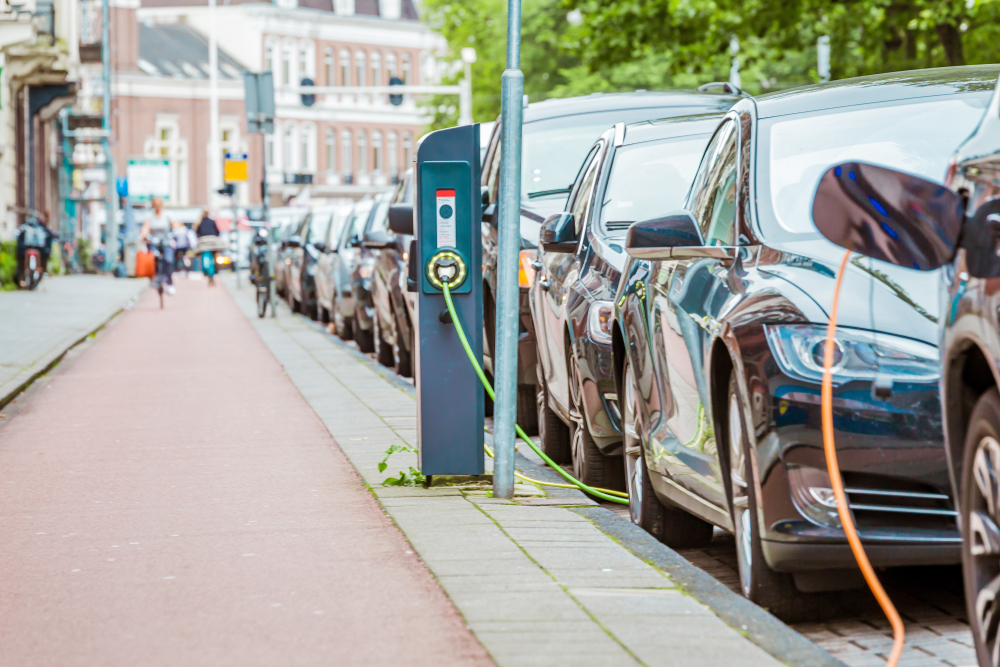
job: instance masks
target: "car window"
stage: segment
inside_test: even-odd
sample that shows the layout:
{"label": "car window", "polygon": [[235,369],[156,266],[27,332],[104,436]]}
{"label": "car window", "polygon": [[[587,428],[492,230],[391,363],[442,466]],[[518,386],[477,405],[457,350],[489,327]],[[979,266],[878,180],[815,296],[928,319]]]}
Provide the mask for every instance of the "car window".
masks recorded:
{"label": "car window", "polygon": [[368,226],[365,232],[366,235],[372,232],[383,231],[388,231],[388,212],[391,202],[387,199],[383,199],[377,202],[372,213],[369,218]]}
{"label": "car window", "polygon": [[371,201],[359,203],[355,206],[345,227],[341,247],[349,247],[356,242],[361,242],[363,233],[372,205]]}
{"label": "car window", "polygon": [[325,212],[315,212],[310,215],[311,220],[309,224],[307,242],[314,244],[320,242],[325,242],[330,225],[332,217],[331,213]]}
{"label": "car window", "polygon": [[711,134],[696,135],[646,142],[616,149],[610,175],[601,206],[601,222],[605,230],[611,235],[623,235],[634,221],[654,219],[681,208]]}
{"label": "car window", "polygon": [[574,217],[576,231],[578,235],[587,219],[589,213],[594,187],[597,181],[597,175],[599,170],[601,145],[594,148],[581,169],[581,174],[578,178],[574,188],[570,210]]}
{"label": "car window", "polygon": [[735,124],[728,120],[716,133],[705,152],[688,199],[689,203],[688,207],[694,215],[707,245],[734,245],[732,241],[735,217],[736,139]]}

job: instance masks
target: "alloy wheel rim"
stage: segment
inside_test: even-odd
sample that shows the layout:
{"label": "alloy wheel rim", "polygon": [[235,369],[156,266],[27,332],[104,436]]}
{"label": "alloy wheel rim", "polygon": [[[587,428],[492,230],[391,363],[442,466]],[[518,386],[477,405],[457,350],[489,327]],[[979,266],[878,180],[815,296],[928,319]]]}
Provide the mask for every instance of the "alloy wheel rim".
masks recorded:
{"label": "alloy wheel rim", "polygon": [[640,524],[642,520],[642,467],[637,456],[629,453],[638,439],[636,424],[636,408],[635,399],[636,393],[630,367],[627,363],[623,373],[625,387],[623,422],[623,432],[627,487],[629,498],[629,511],[633,523]]}
{"label": "alloy wheel rim", "polygon": [[571,354],[570,359],[570,375],[569,384],[571,407],[570,413],[571,427],[571,440],[572,460],[574,475],[579,479],[583,480],[584,468],[584,435],[583,431],[585,427],[580,387],[580,373],[575,359]]}
{"label": "alloy wheel rim", "polygon": [[973,487],[966,525],[966,538],[972,566],[965,576],[971,577],[975,587],[975,631],[993,666],[1000,665],[1000,645],[998,627],[1000,622],[1000,520],[1000,443],[990,435],[981,439],[977,447],[973,464]]}
{"label": "alloy wheel rim", "polygon": [[740,579],[744,595],[749,596],[752,585],[752,577],[751,570],[753,562],[752,541],[752,528],[746,477],[745,455],[743,445],[743,438],[737,394],[730,395],[728,418],[728,432],[730,448],[730,473],[734,513],[734,525],[736,532]]}

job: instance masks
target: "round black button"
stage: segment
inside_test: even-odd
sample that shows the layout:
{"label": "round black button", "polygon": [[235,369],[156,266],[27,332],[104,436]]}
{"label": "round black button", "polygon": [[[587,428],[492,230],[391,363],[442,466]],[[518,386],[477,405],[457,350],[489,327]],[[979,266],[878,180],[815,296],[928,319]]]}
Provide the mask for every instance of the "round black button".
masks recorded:
{"label": "round black button", "polygon": [[439,214],[441,218],[446,219],[451,218],[454,212],[453,208],[449,205],[446,204],[441,206],[439,210]]}

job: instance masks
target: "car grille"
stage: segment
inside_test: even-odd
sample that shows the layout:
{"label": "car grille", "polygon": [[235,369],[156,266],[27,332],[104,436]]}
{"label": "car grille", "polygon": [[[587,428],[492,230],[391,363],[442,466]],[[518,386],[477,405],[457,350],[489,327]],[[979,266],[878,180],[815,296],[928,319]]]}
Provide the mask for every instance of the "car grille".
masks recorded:
{"label": "car grille", "polygon": [[633,224],[632,221],[609,221],[605,223],[606,228],[608,231],[625,230],[629,228]]}
{"label": "car grille", "polygon": [[949,496],[924,485],[901,481],[876,475],[844,473],[844,484],[849,504],[859,528],[885,528],[903,525],[930,529],[953,530],[956,526],[957,513]]}

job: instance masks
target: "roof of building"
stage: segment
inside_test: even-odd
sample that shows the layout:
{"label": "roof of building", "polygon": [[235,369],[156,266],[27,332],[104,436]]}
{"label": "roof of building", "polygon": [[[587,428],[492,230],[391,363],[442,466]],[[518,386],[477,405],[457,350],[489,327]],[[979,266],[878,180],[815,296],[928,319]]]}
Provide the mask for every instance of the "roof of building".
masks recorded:
{"label": "roof of building", "polygon": [[[208,4],[207,0],[140,0],[143,8],[203,6]],[[355,15],[364,16],[381,16],[380,5],[380,0],[355,0]],[[333,0],[298,0],[297,4],[299,8],[336,13]],[[414,0],[401,0],[401,19],[415,21],[419,19]],[[229,0],[227,4],[233,5],[240,4],[260,4],[262,0]]]}
{"label": "roof of building", "polygon": [[[182,23],[171,24],[140,24],[139,45],[140,49],[138,66],[143,72],[155,76],[167,76],[175,78],[205,79],[209,78],[209,52],[207,39],[190,27]],[[219,48],[218,57],[220,79],[242,79],[244,68],[233,58]]]}

